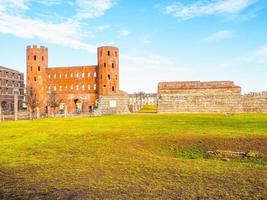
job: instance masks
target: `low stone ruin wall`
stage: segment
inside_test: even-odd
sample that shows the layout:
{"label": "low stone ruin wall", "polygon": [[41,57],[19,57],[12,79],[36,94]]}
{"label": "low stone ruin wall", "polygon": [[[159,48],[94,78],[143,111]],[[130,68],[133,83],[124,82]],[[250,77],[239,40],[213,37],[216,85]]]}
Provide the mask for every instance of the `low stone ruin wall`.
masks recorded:
{"label": "low stone ruin wall", "polygon": [[193,95],[189,94],[163,94],[159,96],[158,103],[158,113],[227,113],[242,112],[242,96],[238,94],[234,94],[224,95],[220,94],[216,95],[203,95],[197,94]]}
{"label": "low stone ruin wall", "polygon": [[98,107],[94,112],[95,115],[101,115],[118,114],[125,114],[129,113],[129,106],[128,108],[129,102],[129,98],[127,94],[119,94],[117,95],[107,95],[100,97]]}
{"label": "low stone ruin wall", "polygon": [[242,105],[243,107],[243,112],[252,113],[267,113],[267,92],[264,92],[260,93],[253,93],[245,94],[243,97]]}
{"label": "low stone ruin wall", "polygon": [[243,95],[234,94],[224,95],[219,94],[217,95],[210,95],[188,94],[163,94],[159,96],[158,103],[158,113],[267,113],[267,92],[263,92],[261,93],[251,93]]}

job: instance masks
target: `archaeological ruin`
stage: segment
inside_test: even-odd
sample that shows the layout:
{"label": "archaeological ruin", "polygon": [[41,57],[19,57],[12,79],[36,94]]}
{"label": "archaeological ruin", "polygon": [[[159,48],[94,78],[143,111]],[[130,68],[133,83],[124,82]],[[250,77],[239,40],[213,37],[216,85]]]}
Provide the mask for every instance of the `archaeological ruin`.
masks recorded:
{"label": "archaeological ruin", "polygon": [[241,113],[245,112],[250,113],[267,113],[267,92],[255,93],[251,93],[242,95],[241,91],[241,87],[236,85],[231,81],[223,81],[207,82],[194,81],[190,82],[162,82],[158,84],[158,113]]}

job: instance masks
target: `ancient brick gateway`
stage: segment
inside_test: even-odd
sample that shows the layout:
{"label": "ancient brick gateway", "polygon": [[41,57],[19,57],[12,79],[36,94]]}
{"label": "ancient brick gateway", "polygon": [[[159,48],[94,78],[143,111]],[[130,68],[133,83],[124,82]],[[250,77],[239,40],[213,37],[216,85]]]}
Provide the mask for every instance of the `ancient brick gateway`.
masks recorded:
{"label": "ancient brick gateway", "polygon": [[99,98],[106,95],[120,95],[119,86],[119,48],[109,46],[99,47],[97,51],[98,59],[97,65],[92,65],[60,67],[48,67],[48,50],[46,47],[33,45],[27,47],[27,85],[36,89],[38,100],[40,103],[39,107],[41,114],[46,114],[48,111],[49,94],[56,93],[57,97],[63,100],[59,108],[63,110],[67,108],[69,112],[89,112],[94,106]]}
{"label": "ancient brick gateway", "polygon": [[263,112],[267,113],[267,92],[257,93],[251,93],[243,95],[241,93],[241,87],[236,85],[231,81],[224,81],[206,82],[195,81],[191,82],[165,82],[159,83],[158,88],[158,113],[210,113],[214,112],[219,113],[231,113],[254,112]]}

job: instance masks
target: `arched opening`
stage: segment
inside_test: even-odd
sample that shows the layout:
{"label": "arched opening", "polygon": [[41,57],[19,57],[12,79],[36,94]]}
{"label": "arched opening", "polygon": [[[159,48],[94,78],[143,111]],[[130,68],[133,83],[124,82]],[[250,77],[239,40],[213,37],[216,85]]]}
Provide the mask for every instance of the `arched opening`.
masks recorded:
{"label": "arched opening", "polygon": [[75,109],[77,113],[81,113],[82,111],[82,103],[79,99],[75,99],[74,101],[75,105]]}
{"label": "arched opening", "polygon": [[1,104],[2,112],[6,112],[8,108],[7,107],[7,102],[6,101],[2,101]]}

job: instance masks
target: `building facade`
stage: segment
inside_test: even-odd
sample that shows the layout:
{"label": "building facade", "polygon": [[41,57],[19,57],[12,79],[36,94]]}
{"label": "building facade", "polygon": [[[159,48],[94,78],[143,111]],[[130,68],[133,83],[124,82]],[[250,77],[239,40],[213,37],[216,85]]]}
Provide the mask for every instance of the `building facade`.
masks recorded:
{"label": "building facade", "polygon": [[161,113],[231,113],[254,112],[267,112],[267,92],[257,93],[253,93],[242,95],[241,92],[241,87],[236,85],[231,81],[224,81],[206,82],[195,81],[191,82],[165,82],[159,83],[158,88],[158,112]]}
{"label": "building facade", "polygon": [[4,67],[0,66],[0,104],[3,113],[12,113],[14,110],[14,92],[18,92],[18,108],[21,109],[23,104],[24,98],[24,74],[18,71]]}
{"label": "building facade", "polygon": [[67,109],[70,112],[88,112],[92,110],[100,97],[106,95],[115,95],[119,94],[119,49],[115,47],[106,46],[98,48],[97,53],[98,62],[97,65],[72,66],[64,67],[48,67],[48,48],[41,46],[32,45],[27,47],[27,86],[35,89],[39,102],[40,113],[43,114],[47,113],[49,108],[48,103],[51,93],[56,93],[57,98],[61,100],[60,109],[63,110]]}

